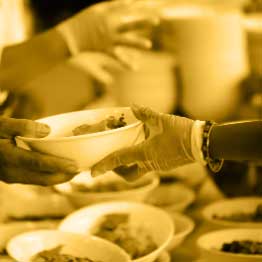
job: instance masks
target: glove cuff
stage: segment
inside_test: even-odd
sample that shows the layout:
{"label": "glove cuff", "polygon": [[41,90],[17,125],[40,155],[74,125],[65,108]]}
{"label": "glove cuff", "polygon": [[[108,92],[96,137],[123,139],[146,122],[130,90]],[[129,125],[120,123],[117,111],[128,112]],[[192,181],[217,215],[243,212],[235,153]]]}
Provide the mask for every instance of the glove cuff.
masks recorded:
{"label": "glove cuff", "polygon": [[205,121],[196,120],[193,125],[191,133],[191,146],[192,154],[195,160],[203,165],[206,165],[207,163],[204,158],[204,156],[202,150],[203,138],[203,134],[205,123]]}

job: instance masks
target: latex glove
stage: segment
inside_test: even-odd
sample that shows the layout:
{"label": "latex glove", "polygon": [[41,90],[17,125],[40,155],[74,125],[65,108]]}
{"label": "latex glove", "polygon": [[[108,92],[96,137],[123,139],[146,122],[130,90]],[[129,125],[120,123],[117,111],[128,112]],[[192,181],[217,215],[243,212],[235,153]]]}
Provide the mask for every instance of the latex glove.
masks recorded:
{"label": "latex glove", "polygon": [[158,23],[158,19],[151,14],[136,10],[136,8],[132,8],[132,1],[110,1],[94,5],[88,8],[57,26],[57,30],[63,35],[73,55],[83,51],[98,51],[107,52],[117,57],[119,56],[115,51],[115,46],[126,46],[146,49],[151,47],[151,42],[148,37],[148,32]]}
{"label": "latex glove", "polygon": [[[134,106],[132,109],[136,117],[144,123],[147,137],[145,141],[137,145],[117,151],[108,156],[91,168],[92,176],[97,176],[103,174],[109,170],[113,170],[128,180],[136,179],[149,171],[158,170],[164,171],[186,164],[194,162],[194,158],[191,149],[191,133],[194,121],[190,119],[182,117],[166,114],[157,113],[148,108],[144,107]],[[125,168],[124,166],[129,166],[129,168]]]}
{"label": "latex glove", "polygon": [[9,183],[37,184],[38,185],[50,185],[64,182],[71,179],[77,172],[77,168],[74,162],[70,160],[42,154],[40,153],[22,149],[17,147],[14,141],[14,137],[20,135],[22,136],[37,137],[41,138],[49,134],[50,128],[44,124],[41,124],[30,120],[6,118],[0,118],[0,180]]}
{"label": "latex glove", "polygon": [[125,67],[115,59],[105,54],[96,52],[84,52],[73,57],[69,60],[69,64],[83,71],[99,82],[105,85],[109,85],[113,83],[114,80],[113,73],[125,71]]}

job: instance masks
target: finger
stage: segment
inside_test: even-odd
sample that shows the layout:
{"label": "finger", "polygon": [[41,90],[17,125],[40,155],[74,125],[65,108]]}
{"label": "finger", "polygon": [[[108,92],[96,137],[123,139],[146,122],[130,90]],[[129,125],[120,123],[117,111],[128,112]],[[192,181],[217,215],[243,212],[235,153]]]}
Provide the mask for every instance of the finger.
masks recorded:
{"label": "finger", "polygon": [[66,159],[48,155],[37,152],[22,149],[15,146],[11,141],[7,140],[1,140],[0,149],[0,164],[6,166],[11,166],[24,168],[30,170],[39,172],[60,173],[74,174],[78,172],[78,168],[74,161]]}
{"label": "finger", "polygon": [[93,78],[99,82],[107,85],[113,82],[113,79],[111,75],[103,69],[101,65],[101,61],[97,61],[97,57],[85,53],[75,57],[69,61],[70,65],[88,74]]}
{"label": "finger", "polygon": [[131,50],[133,48],[128,48],[121,46],[117,46],[109,53],[122,64],[124,68],[135,71],[139,69],[138,58],[139,55],[137,51]]}
{"label": "finger", "polygon": [[0,120],[0,137],[5,138],[9,138],[17,136],[37,137],[40,138],[44,137],[49,134],[50,130],[49,126],[45,124],[37,122],[31,120],[23,119],[5,118],[1,117]]}
{"label": "finger", "polygon": [[152,125],[158,125],[159,123],[160,118],[160,114],[159,113],[152,110],[151,108],[138,105],[134,104],[131,107],[132,110],[137,119],[138,119],[145,123]]}
{"label": "finger", "polygon": [[144,175],[149,172],[149,170],[140,166],[139,164],[133,164],[135,165],[127,166],[120,166],[114,169],[113,171],[117,173],[119,175],[126,180],[130,182],[132,182],[140,178]]}
{"label": "finger", "polygon": [[151,28],[154,26],[158,25],[159,21],[159,19],[155,17],[145,17],[145,15],[141,15],[136,14],[132,15],[127,15],[122,18],[120,23],[116,29],[117,32],[121,33],[126,32],[132,30]]}
{"label": "finger", "polygon": [[110,72],[116,72],[123,71],[123,67],[120,62],[107,55],[98,53],[94,53],[90,54],[90,52],[86,52],[77,56],[72,59],[70,59],[69,63],[73,66],[87,73],[92,77],[99,82],[106,85],[111,84],[114,80],[113,76]]}
{"label": "finger", "polygon": [[1,172],[0,179],[5,182],[8,183],[15,183],[30,184],[46,186],[49,186],[57,184],[63,183],[72,179],[74,176],[73,174],[55,173],[45,173],[37,172],[30,170],[22,168],[8,167],[3,167],[2,169],[1,167]]}
{"label": "finger", "polygon": [[131,164],[133,164],[139,161],[145,161],[146,157],[142,148],[144,143],[141,143],[141,144],[119,150],[109,155],[92,167],[91,172],[92,176],[95,177],[101,175],[110,170],[114,170],[116,168],[120,166],[127,166]]}
{"label": "finger", "polygon": [[150,49],[152,46],[152,42],[148,39],[147,38],[134,34],[130,33],[128,34],[123,35],[119,35],[114,39],[114,43],[118,45],[129,46],[129,47],[145,49]]}

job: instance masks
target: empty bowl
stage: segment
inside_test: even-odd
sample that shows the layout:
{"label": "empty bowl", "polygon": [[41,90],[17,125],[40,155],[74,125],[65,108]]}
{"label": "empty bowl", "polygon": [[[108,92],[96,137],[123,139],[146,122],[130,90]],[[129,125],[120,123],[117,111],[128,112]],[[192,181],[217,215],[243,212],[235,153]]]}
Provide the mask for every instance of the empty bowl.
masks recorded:
{"label": "empty bowl", "polygon": [[[86,110],[56,115],[37,120],[39,122],[47,124],[51,127],[51,132],[47,137],[41,138],[17,137],[16,139],[18,146],[30,149],[44,153],[74,160],[78,165],[80,170],[88,170],[95,164],[109,154],[124,147],[128,147],[140,142],[144,139],[144,133],[142,121],[137,120],[129,107],[112,107],[114,108],[109,108],[90,110]],[[93,126],[112,116],[118,119],[123,115],[126,126],[121,127],[108,130],[79,135],[74,135],[73,130],[78,127],[84,125]]]}

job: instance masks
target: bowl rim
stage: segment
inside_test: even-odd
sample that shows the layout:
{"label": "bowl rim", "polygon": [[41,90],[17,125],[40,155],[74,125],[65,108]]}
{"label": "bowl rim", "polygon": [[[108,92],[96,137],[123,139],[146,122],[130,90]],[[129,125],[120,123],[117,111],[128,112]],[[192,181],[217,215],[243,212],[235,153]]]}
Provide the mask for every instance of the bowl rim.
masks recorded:
{"label": "bowl rim", "polygon": [[[54,142],[78,140],[102,136],[130,129],[134,127],[139,127],[137,126],[143,125],[143,122],[137,119],[138,120],[133,123],[129,124],[125,126],[114,129],[107,130],[99,132],[74,136],[52,137],[48,137],[38,138],[32,137],[16,136],[16,138],[26,142],[39,142],[41,143],[50,141]],[[75,113],[81,113],[79,112],[90,111],[88,112],[95,111],[103,111],[111,109],[123,109],[127,110],[128,109],[132,110],[131,109],[130,107],[105,107],[107,108],[92,109],[75,111],[59,114],[53,115],[35,120],[36,122],[40,122],[44,120],[49,118],[67,115]]]}
{"label": "bowl rim", "polygon": [[[233,257],[246,258],[257,258],[262,259],[262,255],[258,254],[245,254],[239,253],[225,252],[220,250],[216,248],[209,248],[202,245],[201,246],[201,241],[205,238],[211,235],[214,235],[218,233],[238,232],[250,232],[250,230],[255,232],[257,233],[258,229],[262,234],[262,228],[260,229],[241,228],[233,228],[229,229],[226,229],[211,231],[200,236],[197,240],[197,246],[201,249],[210,252],[210,251],[215,254],[220,255],[224,255]],[[225,240],[226,242],[226,237]]]}
{"label": "bowl rim", "polygon": [[218,205],[220,205],[224,203],[235,202],[240,201],[238,202],[252,200],[259,202],[262,204],[262,198],[260,197],[235,197],[233,198],[225,199],[221,199],[205,206],[202,210],[201,213],[205,220],[216,225],[220,225],[230,227],[228,226],[235,227],[242,227],[247,228],[245,227],[261,228],[262,224],[262,220],[261,222],[249,222],[233,221],[222,219],[214,219],[211,215],[212,212],[214,214],[211,210]]}
{"label": "bowl rim", "polygon": [[38,234],[45,233],[49,233],[47,232],[53,233],[62,234],[75,237],[78,237],[82,239],[94,241],[98,241],[102,243],[106,244],[114,248],[114,249],[118,249],[119,253],[126,257],[127,261],[129,261],[131,262],[129,255],[122,249],[118,246],[111,242],[98,237],[93,235],[89,235],[79,234],[73,232],[69,232],[63,231],[56,229],[40,229],[38,230],[28,231],[17,235],[10,240],[8,242],[6,245],[6,249],[9,255],[12,257],[11,254],[10,249],[13,242],[20,238],[24,236]]}
{"label": "bowl rim", "polygon": [[151,255],[155,255],[158,253],[160,254],[162,251],[166,249],[171,242],[175,233],[175,227],[174,223],[172,219],[168,213],[162,209],[145,203],[143,203],[132,201],[107,201],[109,202],[98,203],[88,206],[79,209],[69,215],[64,219],[61,221],[58,227],[58,230],[65,231],[67,232],[63,225],[66,220],[68,220],[77,214],[80,214],[86,210],[91,208],[93,209],[97,207],[109,205],[117,206],[121,204],[125,204],[133,206],[139,206],[147,208],[149,208],[163,214],[167,219],[170,223],[169,222],[170,231],[169,229],[169,234],[166,240],[152,252],[148,254],[145,256],[132,260],[132,262],[140,262],[142,258],[143,260],[147,258],[147,257]]}
{"label": "bowl rim", "polygon": [[[77,197],[97,197],[99,194],[99,197],[104,197],[108,196],[108,197],[117,195],[118,194],[126,194],[131,193],[133,194],[141,192],[139,191],[150,190],[155,188],[159,185],[160,181],[159,177],[152,175],[152,177],[148,183],[142,186],[132,189],[123,190],[119,191],[115,191],[97,192],[91,192],[71,191],[67,191],[60,188],[64,183],[59,185],[59,184],[54,186],[55,190],[56,190],[63,194],[68,195],[73,195]],[[66,182],[66,184],[68,183],[70,182]]]}
{"label": "bowl rim", "polygon": [[176,231],[173,237],[175,237],[173,238],[180,237],[178,238],[186,236],[191,233],[194,229],[196,225],[196,224],[193,219],[186,215],[182,214],[178,212],[174,212],[171,216],[173,219],[175,224],[175,228],[177,228],[175,223],[176,219],[183,221],[183,222],[187,223],[187,228],[181,232],[179,233],[178,231],[176,234]]}

